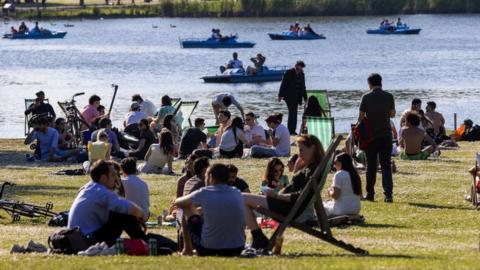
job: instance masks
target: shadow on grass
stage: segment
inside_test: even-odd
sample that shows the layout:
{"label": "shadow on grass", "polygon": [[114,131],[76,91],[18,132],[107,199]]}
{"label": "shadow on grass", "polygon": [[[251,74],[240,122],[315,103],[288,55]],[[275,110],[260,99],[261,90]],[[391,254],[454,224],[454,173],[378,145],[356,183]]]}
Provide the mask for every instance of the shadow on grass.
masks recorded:
{"label": "shadow on grass", "polygon": [[4,167],[8,167],[8,169],[21,170],[28,168],[32,168],[55,167],[68,167],[76,164],[69,162],[50,162],[38,161],[30,162],[26,161],[26,154],[32,154],[32,152],[26,151],[0,151],[0,166]]}
{"label": "shadow on grass", "polygon": [[402,225],[388,224],[378,224],[364,223],[366,224],[361,224],[356,226],[367,228],[407,228],[407,227]]}
{"label": "shadow on grass", "polygon": [[313,257],[325,257],[354,258],[362,258],[366,257],[375,258],[379,258],[402,259],[427,259],[427,257],[419,256],[406,255],[396,254],[372,254],[366,255],[344,254],[333,254],[313,253],[297,253],[293,254],[287,254],[279,256],[282,258],[293,259],[294,259],[306,257],[306,258]]}
{"label": "shadow on grass", "polygon": [[473,208],[460,206],[452,206],[438,205],[422,203],[409,203],[409,205],[416,207],[430,209],[438,209],[457,210],[473,210]]}
{"label": "shadow on grass", "polygon": [[[59,197],[68,197],[73,199],[72,194],[73,193],[78,191],[80,187],[66,186],[42,185],[21,185],[17,186],[11,187],[5,189],[4,193],[4,197],[14,200],[19,200],[19,197],[26,198],[30,196],[44,196],[48,197],[52,196]],[[58,192],[51,192],[56,191]]]}

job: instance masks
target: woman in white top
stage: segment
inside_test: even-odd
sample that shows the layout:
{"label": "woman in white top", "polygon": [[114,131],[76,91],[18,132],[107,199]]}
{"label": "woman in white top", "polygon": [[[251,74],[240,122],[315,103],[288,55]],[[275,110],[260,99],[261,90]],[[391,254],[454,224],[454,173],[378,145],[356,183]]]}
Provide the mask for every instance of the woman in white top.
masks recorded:
{"label": "woman in white top", "polygon": [[228,158],[241,158],[243,155],[243,146],[248,144],[248,141],[243,130],[244,130],[244,126],[242,118],[236,116],[232,121],[232,123],[227,128],[221,137],[221,141],[219,147],[221,156]]}
{"label": "woman in white top", "polygon": [[335,159],[335,167],[337,171],[333,180],[332,186],[328,188],[328,194],[333,200],[324,202],[324,206],[327,216],[330,217],[344,215],[359,214],[361,207],[360,203],[362,190],[361,187],[361,179],[353,165],[352,159],[347,153],[340,153]]}
{"label": "woman in white top", "polygon": [[166,174],[173,174],[172,166],[174,149],[172,134],[169,130],[160,132],[160,143],[156,144],[152,144],[148,150],[144,159],[146,161],[138,166],[138,171],[141,173],[150,173],[159,174],[164,172],[165,165],[167,165]]}

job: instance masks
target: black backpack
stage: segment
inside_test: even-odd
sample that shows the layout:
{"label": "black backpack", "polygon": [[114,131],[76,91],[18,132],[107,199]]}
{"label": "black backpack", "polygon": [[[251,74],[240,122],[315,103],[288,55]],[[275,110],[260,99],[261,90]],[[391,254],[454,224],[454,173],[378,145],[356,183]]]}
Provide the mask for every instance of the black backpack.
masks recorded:
{"label": "black backpack", "polygon": [[50,248],[52,253],[63,254],[76,254],[80,251],[86,250],[90,245],[88,240],[82,233],[79,228],[80,227],[76,227],[71,229],[63,229],[56,231],[49,236],[48,240],[48,244]]}

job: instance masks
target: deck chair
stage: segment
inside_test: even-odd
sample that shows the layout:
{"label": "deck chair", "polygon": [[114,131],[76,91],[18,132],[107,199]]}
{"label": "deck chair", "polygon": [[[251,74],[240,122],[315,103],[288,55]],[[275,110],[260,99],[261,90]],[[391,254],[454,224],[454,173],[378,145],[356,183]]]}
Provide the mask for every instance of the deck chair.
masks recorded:
{"label": "deck chair", "polygon": [[333,137],[335,133],[334,124],[334,118],[310,117],[306,117],[307,126],[308,130],[308,134],[313,135],[318,138],[324,147],[328,147],[331,143]]}
{"label": "deck chair", "polygon": [[[33,116],[31,113],[27,115],[25,115],[25,119],[24,130],[25,136],[29,134],[31,128],[30,124],[30,120],[31,120]],[[31,105],[35,103],[36,99],[24,99],[25,105],[25,110],[27,110]],[[44,99],[45,104],[46,103],[50,103],[48,99]]]}
{"label": "deck chair", "polygon": [[180,104],[181,98],[171,98],[171,102],[173,107],[178,108],[176,107]]}
{"label": "deck chair", "polygon": [[[326,181],[327,176],[331,166],[333,157],[336,149],[342,140],[342,136],[338,136],[332,144],[328,148],[325,157],[317,168],[305,187],[291,210],[287,216],[284,216],[259,206],[256,210],[262,214],[271,217],[280,222],[280,223],[269,240],[268,250],[271,251],[275,244],[278,237],[282,235],[288,226],[292,227],[319,239],[358,255],[365,255],[369,253],[367,251],[344,242],[333,237],[326,214],[324,209],[320,191],[323,187]],[[309,201],[313,199],[314,203],[317,220],[320,230],[316,229],[304,224],[296,222],[294,219],[301,210],[302,212],[301,206],[305,201]]]}
{"label": "deck chair", "polygon": [[175,114],[183,119],[183,121],[181,124],[181,128],[182,130],[193,126],[190,118],[194,111],[198,105],[199,101],[180,101],[180,102],[177,109],[176,108]]}
{"label": "deck chair", "polygon": [[480,205],[480,194],[476,184],[477,176],[479,170],[480,162],[480,153],[476,153],[475,157],[476,157],[475,167],[473,172],[473,176],[471,188],[471,199],[472,205],[476,208],[474,209],[478,209]]}
{"label": "deck chair", "polygon": [[331,117],[331,107],[328,96],[328,92],[325,90],[307,90],[307,97],[314,96],[317,98],[322,109],[327,113],[327,117]]}
{"label": "deck chair", "polygon": [[57,102],[60,108],[65,115],[65,117],[68,117],[68,112],[67,110],[68,102],[64,101],[66,102],[59,102],[61,101]]}

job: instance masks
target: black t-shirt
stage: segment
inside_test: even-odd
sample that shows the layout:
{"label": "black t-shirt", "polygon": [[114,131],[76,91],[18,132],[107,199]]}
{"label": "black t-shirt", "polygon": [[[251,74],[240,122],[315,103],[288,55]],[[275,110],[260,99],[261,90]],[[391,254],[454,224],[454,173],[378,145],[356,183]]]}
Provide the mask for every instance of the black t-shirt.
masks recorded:
{"label": "black t-shirt", "polygon": [[362,96],[360,107],[360,112],[365,112],[368,119],[372,127],[375,138],[380,138],[384,137],[391,136],[391,132],[390,115],[391,111],[395,109],[394,99],[393,95],[389,93],[384,91],[380,88],[375,88]]}
{"label": "black t-shirt", "polygon": [[32,116],[47,117],[51,117],[55,120],[56,116],[55,112],[53,108],[50,104],[46,103],[42,103],[36,108],[32,108],[36,105],[34,104],[30,105],[30,106],[25,112],[25,114],[32,114]]}
{"label": "black t-shirt", "polygon": [[153,133],[148,129],[146,130],[141,132],[140,135],[139,140],[145,139],[145,143],[143,148],[141,149],[139,154],[140,154],[141,157],[144,157],[149,148],[155,141],[155,137]]}
{"label": "black t-shirt", "polygon": [[249,188],[249,185],[242,179],[238,177],[233,181],[235,182],[230,183],[230,185],[235,187],[242,192],[246,192],[244,191]]}
{"label": "black t-shirt", "polygon": [[182,138],[180,145],[180,153],[182,156],[186,156],[191,154],[195,149],[197,149],[201,142],[206,143],[207,139],[207,135],[198,128],[194,127],[192,127],[187,130]]}

